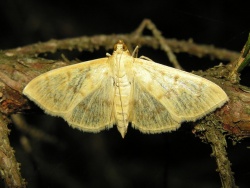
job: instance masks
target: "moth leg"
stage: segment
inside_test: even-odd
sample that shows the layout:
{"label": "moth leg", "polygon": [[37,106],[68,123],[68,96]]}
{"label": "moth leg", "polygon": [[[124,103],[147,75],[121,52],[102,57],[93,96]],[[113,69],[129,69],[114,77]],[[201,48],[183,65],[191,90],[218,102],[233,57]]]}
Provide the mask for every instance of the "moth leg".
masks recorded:
{"label": "moth leg", "polygon": [[106,53],[106,56],[109,57],[112,55],[110,53]]}
{"label": "moth leg", "polygon": [[154,62],[153,61],[153,60],[145,56],[140,56],[139,59],[144,59],[150,61]]}
{"label": "moth leg", "polygon": [[[137,58],[138,56],[139,46],[137,45],[134,50],[132,54],[132,57]],[[145,56],[140,56],[139,59],[144,59],[149,61],[153,61],[153,60]]]}

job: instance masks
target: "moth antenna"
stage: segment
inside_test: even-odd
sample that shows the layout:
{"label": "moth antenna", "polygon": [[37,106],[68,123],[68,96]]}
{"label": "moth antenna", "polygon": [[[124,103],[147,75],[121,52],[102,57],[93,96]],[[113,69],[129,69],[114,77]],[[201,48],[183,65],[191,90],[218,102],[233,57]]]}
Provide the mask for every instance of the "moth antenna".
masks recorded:
{"label": "moth antenna", "polygon": [[137,45],[134,50],[132,54],[132,58],[133,57],[137,58],[138,56],[139,46]]}

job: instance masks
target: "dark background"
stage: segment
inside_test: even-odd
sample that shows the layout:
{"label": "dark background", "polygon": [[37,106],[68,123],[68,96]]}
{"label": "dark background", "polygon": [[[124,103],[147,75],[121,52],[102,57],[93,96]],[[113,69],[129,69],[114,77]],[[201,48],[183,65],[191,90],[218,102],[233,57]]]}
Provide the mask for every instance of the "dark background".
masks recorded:
{"label": "dark background", "polygon": [[[22,164],[21,169],[23,177],[28,181],[28,188],[60,187],[64,188],[93,187],[157,187],[168,188],[197,187],[202,188],[221,187],[220,180],[216,168],[215,160],[210,157],[211,149],[209,145],[203,143],[191,133],[192,124],[183,124],[180,130],[170,133],[151,135],[144,135],[130,127],[124,140],[115,128],[95,134],[81,132],[70,127],[62,119],[49,117],[45,119],[43,115],[26,115],[25,117],[30,125],[53,136],[57,139],[56,143],[45,142],[30,136],[18,130],[14,125],[9,126],[12,131],[10,135],[11,143],[15,150],[18,161]],[[198,0],[180,1],[176,0],[156,1],[79,1],[75,0],[63,1],[1,0],[0,5],[0,49],[7,49],[47,40],[54,38],[59,39],[87,35],[121,33],[130,33],[137,27],[144,18],[150,18],[162,32],[165,37],[169,38],[186,39],[193,38],[195,42],[205,44],[212,44],[218,47],[240,51],[248,36],[249,30],[249,6],[248,1],[202,1]],[[249,138],[234,146],[229,139],[227,150],[236,178],[236,184],[243,188],[250,186],[250,161]],[[190,70],[205,69],[211,66],[211,60],[207,58],[202,61],[194,57],[181,54],[177,57],[185,69]],[[139,53],[149,57],[158,62],[167,61],[165,55],[161,52],[146,49],[142,47]],[[27,153],[23,148],[20,141],[25,135],[28,139],[32,149],[32,153]],[[250,68],[246,68],[242,73],[242,83],[249,86],[248,76]],[[88,59],[82,53],[82,60]],[[106,51],[101,51],[104,57]],[[216,61],[212,64],[217,64],[221,61]]]}

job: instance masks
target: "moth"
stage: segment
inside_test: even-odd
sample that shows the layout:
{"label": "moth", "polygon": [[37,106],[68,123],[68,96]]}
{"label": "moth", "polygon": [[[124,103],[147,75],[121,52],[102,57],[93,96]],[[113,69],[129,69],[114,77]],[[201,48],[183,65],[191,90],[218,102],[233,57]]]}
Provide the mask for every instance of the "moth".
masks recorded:
{"label": "moth", "polygon": [[208,80],[190,73],[156,63],[150,60],[132,57],[124,43],[121,39],[114,47],[113,54],[106,57],[76,64],[56,69],[45,73],[33,79],[23,90],[23,94],[33,101],[48,114],[61,117],[67,121],[72,127],[88,132],[98,132],[105,129],[108,129],[116,125],[122,137],[126,134],[129,122],[131,122],[132,126],[144,133],[159,133],[172,131],[178,129],[183,121],[194,121],[201,118],[207,114],[222,106],[228,99],[227,95],[219,86]]}

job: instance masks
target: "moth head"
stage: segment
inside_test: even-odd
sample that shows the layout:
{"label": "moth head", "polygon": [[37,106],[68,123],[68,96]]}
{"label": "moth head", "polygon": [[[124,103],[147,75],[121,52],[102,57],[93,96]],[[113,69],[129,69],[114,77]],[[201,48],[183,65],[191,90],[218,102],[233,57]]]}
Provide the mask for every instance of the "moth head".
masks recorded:
{"label": "moth head", "polygon": [[114,46],[114,53],[121,53],[125,52],[129,54],[128,48],[127,47],[123,41],[124,40],[119,40]]}

